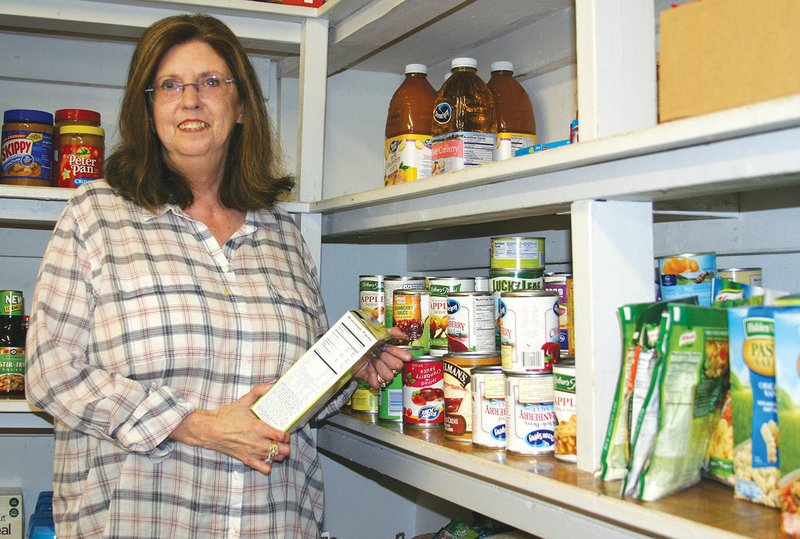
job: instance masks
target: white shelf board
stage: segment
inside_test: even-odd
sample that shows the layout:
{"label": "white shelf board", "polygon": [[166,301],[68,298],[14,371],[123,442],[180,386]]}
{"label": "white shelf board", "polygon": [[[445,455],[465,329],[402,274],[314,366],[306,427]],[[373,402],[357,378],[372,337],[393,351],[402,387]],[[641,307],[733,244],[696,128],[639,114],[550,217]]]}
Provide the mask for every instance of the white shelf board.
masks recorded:
{"label": "white shelf board", "polygon": [[53,428],[52,420],[48,415],[41,410],[31,405],[23,398],[0,398],[0,430],[9,430],[13,431],[24,430],[49,430]]}
{"label": "white shelf board", "polygon": [[484,451],[472,452],[453,449],[438,443],[424,441],[424,433],[417,437],[404,434],[400,426],[382,423],[378,426],[345,414],[337,414],[327,420],[317,433],[318,445],[320,449],[467,508],[475,510],[533,534],[549,537],[650,537],[656,530],[659,536],[681,538],[731,538],[744,536],[642,504],[622,499],[551,477],[554,465],[552,457],[534,458],[505,457],[502,452]]}
{"label": "white shelf board", "polygon": [[322,200],[311,204],[311,211],[323,213],[323,235],[327,237],[368,235],[484,222],[533,215],[546,215],[567,211],[572,201],[586,199],[608,199],[654,201],[683,198],[797,182],[796,176],[800,171],[800,154],[794,149],[800,141],[800,94],[789,97],[663,124],[639,131],[577,144],[505,161],[495,162],[409,183]]}
{"label": "white shelf board", "polygon": [[114,41],[136,39],[152,23],[166,16],[201,12],[216,16],[225,22],[242,41],[248,47],[258,51],[297,54],[301,40],[301,25],[305,19],[317,17],[317,9],[245,0],[40,0],[33,2],[26,0],[4,0],[0,14],[0,25],[12,28],[57,34],[63,33],[78,34]]}

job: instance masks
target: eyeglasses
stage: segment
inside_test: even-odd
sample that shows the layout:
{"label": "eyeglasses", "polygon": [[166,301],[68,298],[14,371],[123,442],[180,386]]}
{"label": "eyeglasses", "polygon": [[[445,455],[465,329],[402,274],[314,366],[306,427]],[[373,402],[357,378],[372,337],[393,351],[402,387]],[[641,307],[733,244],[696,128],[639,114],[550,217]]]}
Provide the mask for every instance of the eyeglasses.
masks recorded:
{"label": "eyeglasses", "polygon": [[166,101],[172,101],[177,99],[183,94],[184,90],[187,86],[194,86],[200,96],[207,98],[211,98],[220,95],[225,85],[236,83],[236,79],[230,78],[226,79],[219,75],[213,74],[200,79],[194,83],[185,83],[172,79],[167,79],[163,81],[156,87],[146,89],[145,92],[151,96],[151,99],[156,99]]}

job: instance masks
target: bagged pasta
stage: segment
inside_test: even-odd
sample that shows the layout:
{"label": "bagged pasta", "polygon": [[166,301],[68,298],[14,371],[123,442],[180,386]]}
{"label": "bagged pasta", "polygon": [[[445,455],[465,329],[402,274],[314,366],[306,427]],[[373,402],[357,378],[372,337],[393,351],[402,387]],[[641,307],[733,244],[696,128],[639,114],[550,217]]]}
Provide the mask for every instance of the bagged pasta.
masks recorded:
{"label": "bagged pasta", "polygon": [[778,422],[780,429],[778,448],[780,474],[779,491],[779,500],[781,508],[781,530],[785,537],[800,538],[800,451],[800,309],[777,309],[774,318],[775,344],[775,376]]}
{"label": "bagged pasta", "polygon": [[699,481],[710,433],[719,416],[727,384],[729,356],[728,349],[727,315],[725,310],[692,305],[670,304],[663,314],[656,352],[658,357],[648,391],[636,422],[629,468],[623,484],[622,493],[644,500],[651,501],[686,488]]}

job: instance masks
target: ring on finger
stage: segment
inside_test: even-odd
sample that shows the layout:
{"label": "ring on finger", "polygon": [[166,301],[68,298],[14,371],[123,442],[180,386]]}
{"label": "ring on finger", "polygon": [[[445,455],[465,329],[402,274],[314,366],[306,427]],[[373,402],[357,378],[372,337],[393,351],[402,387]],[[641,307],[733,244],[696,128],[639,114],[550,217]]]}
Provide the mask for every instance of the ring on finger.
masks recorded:
{"label": "ring on finger", "polygon": [[385,387],[388,383],[388,381],[382,378],[380,374],[379,376],[378,374],[377,379],[381,387]]}
{"label": "ring on finger", "polygon": [[267,457],[263,460],[267,464],[271,464],[273,458],[279,454],[279,448],[278,444],[275,440],[271,440],[268,447],[269,451]]}

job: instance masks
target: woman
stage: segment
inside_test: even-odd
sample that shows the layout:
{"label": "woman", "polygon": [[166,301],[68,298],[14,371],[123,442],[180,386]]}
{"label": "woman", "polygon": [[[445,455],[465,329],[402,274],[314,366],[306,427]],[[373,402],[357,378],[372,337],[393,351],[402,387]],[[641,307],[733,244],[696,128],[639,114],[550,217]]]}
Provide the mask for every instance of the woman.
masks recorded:
{"label": "woman", "polygon": [[[170,17],[146,29],[134,53],[120,115],[120,144],[106,161],[106,179],[87,183],[69,201],[42,262],[33,302],[28,344],[27,396],[55,418],[54,511],[58,537],[318,537],[322,519],[322,487],[319,460],[308,426],[290,436],[256,419],[249,407],[327,328],[314,265],[291,217],[273,205],[294,183],[279,173],[260,86],[245,52],[231,31],[215,18],[200,15]],[[390,345],[359,374],[374,386],[390,378],[411,355]],[[325,413],[339,409],[348,395],[332,400]]]}

